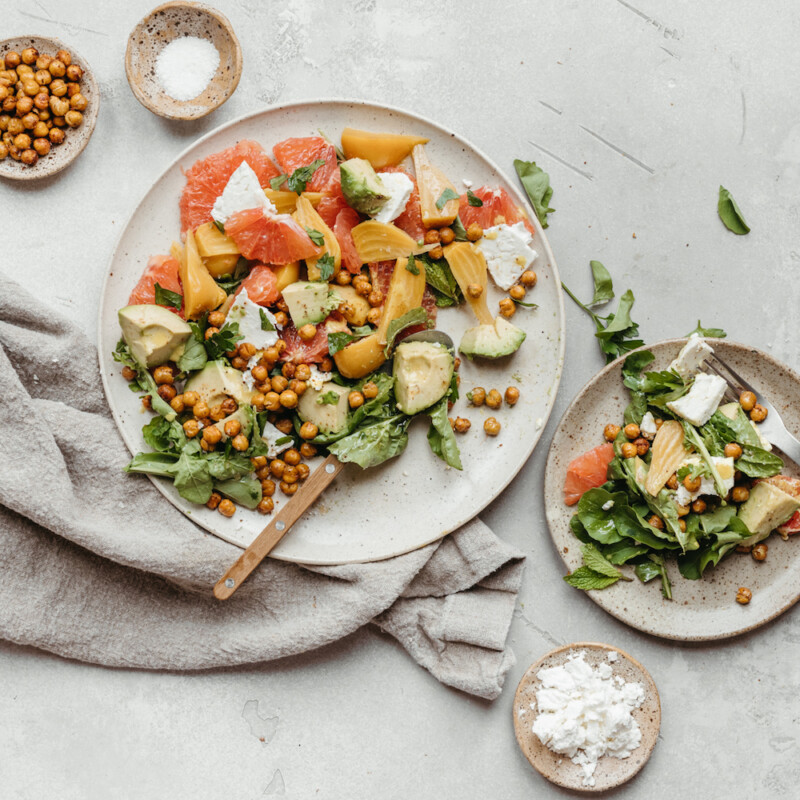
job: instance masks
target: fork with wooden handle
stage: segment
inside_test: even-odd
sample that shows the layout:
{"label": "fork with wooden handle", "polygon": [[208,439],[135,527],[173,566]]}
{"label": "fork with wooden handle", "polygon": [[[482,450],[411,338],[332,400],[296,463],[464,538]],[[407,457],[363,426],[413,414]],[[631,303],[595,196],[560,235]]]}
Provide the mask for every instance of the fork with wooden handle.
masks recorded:
{"label": "fork with wooden handle", "polygon": [[308,508],[334,479],[345,465],[333,455],[329,455],[321,465],[311,474],[298,492],[285,504],[271,521],[215,585],[213,592],[216,598],[220,600],[228,599],[272,550]]}

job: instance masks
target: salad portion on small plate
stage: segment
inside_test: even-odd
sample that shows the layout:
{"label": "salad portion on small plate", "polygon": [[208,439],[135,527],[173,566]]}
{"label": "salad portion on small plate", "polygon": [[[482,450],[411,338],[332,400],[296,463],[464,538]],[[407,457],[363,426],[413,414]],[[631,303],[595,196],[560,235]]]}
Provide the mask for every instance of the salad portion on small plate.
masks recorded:
{"label": "salad portion on small plate", "polygon": [[[797,600],[800,587],[797,540],[789,537],[800,529],[800,483],[797,465],[779,455],[757,429],[766,412],[750,396],[732,397],[723,379],[702,369],[714,350],[774,402],[789,427],[800,428],[800,420],[790,401],[798,389],[798,376],[763,352],[721,340],[705,341],[695,336],[640,349],[606,367],[579,395],[563,417],[549,453],[546,489],[548,523],[560,554],[572,572],[564,579],[625,622],[653,634],[680,639],[715,639],[745,631],[772,618]],[[641,585],[652,581],[662,590]]]}

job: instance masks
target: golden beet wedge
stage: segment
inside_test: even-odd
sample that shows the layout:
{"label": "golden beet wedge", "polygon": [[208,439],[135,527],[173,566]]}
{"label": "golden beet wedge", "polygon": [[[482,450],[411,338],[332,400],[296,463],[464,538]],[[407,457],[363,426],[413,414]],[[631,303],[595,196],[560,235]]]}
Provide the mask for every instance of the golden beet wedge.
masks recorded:
{"label": "golden beet wedge", "polygon": [[314,230],[323,235],[325,252],[318,257],[306,259],[309,280],[313,281],[320,280],[321,274],[317,264],[322,255],[329,254],[334,258],[334,270],[331,277],[337,274],[341,265],[341,248],[333,232],[326,224],[315,210],[307,197],[303,196],[298,198],[293,218],[306,230]]}
{"label": "golden beet wedge", "polygon": [[[494,319],[489,310],[486,299],[487,280],[487,267],[485,259],[480,250],[469,242],[455,242],[444,247],[444,256],[465,298],[470,305],[480,324],[494,324]],[[470,287],[480,287],[480,293],[476,298],[474,292]]]}
{"label": "golden beet wedge", "polygon": [[415,136],[384,133],[376,133],[350,128],[345,128],[341,135],[342,149],[347,159],[354,158],[363,158],[370,162],[375,170],[398,164],[411,153],[412,148],[416,145],[428,143],[428,138]]}
{"label": "golden beet wedge", "polygon": [[[447,178],[444,173],[432,164],[423,146],[419,144],[413,147],[412,155],[420,199],[420,207],[423,224],[428,228],[435,227],[449,226],[455,219],[458,214],[460,201],[459,195],[454,186]],[[452,193],[453,198],[445,200],[443,196],[449,197]]]}
{"label": "golden beet wedge", "polygon": [[173,254],[179,253],[179,275],[183,289],[183,311],[186,319],[196,319],[201,316],[203,312],[216,309],[226,300],[227,294],[214,280],[201,259],[193,232],[189,230],[186,235],[186,248],[173,247]]}

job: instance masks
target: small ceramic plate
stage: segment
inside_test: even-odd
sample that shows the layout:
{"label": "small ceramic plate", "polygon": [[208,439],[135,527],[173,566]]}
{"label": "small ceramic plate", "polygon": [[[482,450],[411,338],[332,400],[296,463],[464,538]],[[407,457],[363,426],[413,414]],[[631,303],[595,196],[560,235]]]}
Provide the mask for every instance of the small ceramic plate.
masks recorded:
{"label": "small ceramic plate", "polygon": [[[640,771],[649,758],[657,741],[661,720],[661,711],[659,695],[653,679],[641,664],[625,652],[607,644],[593,643],[575,643],[552,650],[532,665],[523,676],[516,691],[513,707],[513,719],[516,738],[523,753],[534,768],[549,781],[568,789],[589,792],[602,792],[616,787],[628,781]],[[536,706],[536,691],[542,686],[537,676],[540,670],[563,665],[571,655],[577,655],[582,650],[585,654],[585,660],[593,668],[604,662],[611,667],[614,675],[622,678],[626,683],[637,682],[643,686],[645,697],[643,704],[631,713],[641,729],[642,737],[640,745],[626,759],[604,756],[598,761],[594,776],[595,786],[583,786],[584,771],[567,756],[554,752],[546,747],[532,731],[532,725],[538,713]],[[616,661],[609,661],[609,653],[617,653]]]}
{"label": "small ceramic plate", "polygon": [[[673,601],[663,599],[658,579],[644,585],[634,578],[630,583],[621,581],[604,590],[586,592],[592,600],[621,621],[650,634],[671,639],[693,641],[721,639],[743,633],[766,623],[793,605],[800,597],[800,534],[784,541],[774,533],[767,541],[769,548],[767,559],[758,563],[749,555],[734,552],[706,572],[700,581],[683,579],[674,560],[668,560],[668,572],[672,585]],[[609,423],[619,424],[630,396],[621,382],[622,358],[607,366],[581,390],[561,419],[549,451],[545,475],[546,514],[553,541],[569,572],[582,565],[581,545],[568,527],[576,507],[565,506],[562,489],[567,466],[576,457],[603,442],[603,427]],[[714,340],[711,344],[720,357],[773,402],[790,431],[800,433],[800,375],[766,353],[755,348],[723,340]],[[677,338],[646,347],[655,355],[651,370],[665,369],[687,340]],[[752,601],[744,607],[735,602],[737,588],[743,586],[752,590]],[[800,477],[800,469],[785,457],[785,474]]]}
{"label": "small ceramic plate", "polygon": [[[125,58],[126,75],[132,91],[139,102],[155,114],[169,119],[190,120],[203,117],[226,102],[238,86],[242,70],[242,56],[240,44],[228,19],[217,10],[196,2],[168,2],[156,8],[137,24],[129,36]],[[216,72],[205,89],[197,97],[184,101],[176,100],[164,92],[156,77],[155,67],[157,58],[165,46],[174,40],[185,36],[193,36],[211,41],[219,52],[220,62]]]}
{"label": "small ceramic plate", "polygon": [[77,128],[64,128],[66,135],[65,140],[61,145],[53,146],[48,154],[40,158],[34,166],[28,166],[16,161],[9,156],[0,162],[0,177],[15,180],[33,180],[56,174],[67,167],[82,153],[94,131],[100,103],[100,92],[94,75],[87,61],[72,47],[54,38],[35,36],[13,37],[0,42],[0,56],[11,50],[19,52],[28,47],[34,47],[41,53],[54,56],[58,50],[63,49],[71,53],[73,62],[81,67],[84,73],[81,82],[81,93],[86,97],[88,105],[83,114],[83,123]]}

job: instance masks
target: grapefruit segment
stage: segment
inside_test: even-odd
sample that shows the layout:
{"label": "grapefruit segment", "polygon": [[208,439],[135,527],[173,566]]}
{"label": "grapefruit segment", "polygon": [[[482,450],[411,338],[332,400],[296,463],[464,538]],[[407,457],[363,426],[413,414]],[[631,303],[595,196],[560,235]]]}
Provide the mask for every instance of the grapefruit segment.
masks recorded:
{"label": "grapefruit segment", "polygon": [[302,227],[288,215],[273,215],[265,212],[261,209],[247,209],[231,216],[226,223],[226,234],[232,238],[246,258],[277,265],[281,265],[302,259],[318,257],[324,250],[316,246]]}
{"label": "grapefruit segment", "polygon": [[346,206],[338,212],[332,229],[340,246],[342,263],[348,271],[354,274],[360,271],[362,263],[352,237],[352,229],[361,222],[360,215],[352,208]]}
{"label": "grapefruit segment", "polygon": [[570,462],[568,466],[563,489],[566,505],[573,505],[577,503],[584,492],[604,484],[607,479],[607,467],[614,457],[614,449],[612,443],[605,443],[587,452]]}
{"label": "grapefruit segment", "polygon": [[242,282],[236,293],[238,295],[242,290],[246,290],[250,300],[261,306],[268,306],[276,302],[280,296],[277,277],[275,273],[270,267],[263,264],[255,264],[248,275]]}
{"label": "grapefruit segment", "polygon": [[320,159],[325,162],[322,166],[318,167],[306,184],[306,191],[324,191],[334,174],[338,172],[338,164],[334,146],[321,137],[307,137],[303,138],[291,138],[274,145],[273,153],[282,170],[289,177],[295,170],[309,165],[316,160]]}
{"label": "grapefruit segment", "polygon": [[183,291],[179,278],[179,263],[174,257],[163,255],[155,255],[150,258],[142,275],[130,295],[128,305],[155,304],[155,283],[157,282],[162,288],[182,295]]}
{"label": "grapefruit segment", "polygon": [[529,218],[513,201],[503,187],[493,190],[484,186],[474,190],[473,194],[483,202],[483,206],[471,206],[466,193],[460,196],[459,216],[465,228],[468,228],[470,224],[477,223],[484,229],[495,225],[497,216],[504,217],[507,224],[512,225],[518,222],[522,221],[531,233],[535,235],[535,229]]}
{"label": "grapefruit segment", "polygon": [[328,330],[325,322],[319,323],[316,327],[316,333],[313,339],[306,341],[300,338],[293,324],[290,320],[280,333],[280,338],[287,344],[281,355],[281,360],[293,363],[319,363],[328,353]]}
{"label": "grapefruit segment", "polygon": [[249,140],[242,140],[235,145],[198,161],[185,173],[187,181],[180,198],[181,227],[182,233],[189,229],[193,230],[203,223],[211,221],[211,210],[217,197],[222,193],[230,177],[243,161],[246,161],[255,172],[262,187],[269,186],[269,180],[281,174],[259,143]]}
{"label": "grapefruit segment", "polygon": [[399,167],[388,167],[380,171],[381,173],[394,172],[404,173],[412,182],[414,187],[403,212],[397,217],[393,221],[395,225],[406,232],[412,238],[417,241],[423,240],[427,229],[423,223],[422,218],[419,193],[416,178],[405,170]]}

